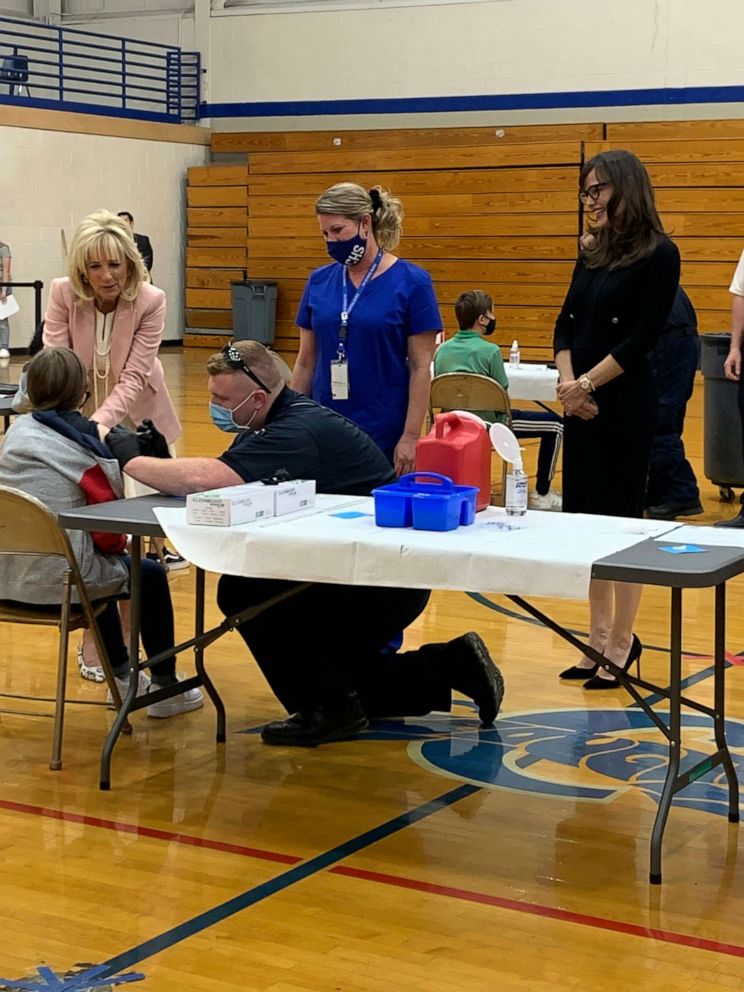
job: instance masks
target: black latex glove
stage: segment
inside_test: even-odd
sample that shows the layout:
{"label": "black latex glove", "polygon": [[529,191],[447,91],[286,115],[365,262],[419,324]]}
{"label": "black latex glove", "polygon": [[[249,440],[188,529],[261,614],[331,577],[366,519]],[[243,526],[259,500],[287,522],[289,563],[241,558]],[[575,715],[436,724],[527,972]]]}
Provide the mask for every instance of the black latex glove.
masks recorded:
{"label": "black latex glove", "polygon": [[158,430],[150,419],[145,419],[137,429],[137,436],[139,440],[141,454],[159,458],[170,458],[171,456],[166,439],[162,433]]}
{"label": "black latex glove", "polygon": [[120,425],[110,430],[106,438],[106,443],[117,460],[122,470],[130,460],[142,454],[139,438],[137,434]]}

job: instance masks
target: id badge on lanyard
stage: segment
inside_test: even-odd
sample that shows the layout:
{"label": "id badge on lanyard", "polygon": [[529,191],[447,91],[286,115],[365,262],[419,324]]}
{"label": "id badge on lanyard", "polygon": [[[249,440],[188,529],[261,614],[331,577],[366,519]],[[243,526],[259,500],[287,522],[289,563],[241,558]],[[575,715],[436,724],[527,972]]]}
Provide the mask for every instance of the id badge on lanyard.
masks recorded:
{"label": "id badge on lanyard", "polygon": [[346,343],[348,319],[348,314],[344,311],[339,333],[336,359],[331,361],[330,368],[331,396],[333,400],[349,400],[349,384],[348,367],[346,351]]}
{"label": "id badge on lanyard", "polygon": [[348,303],[347,274],[345,267],[343,273],[343,303],[340,316],[341,320],[338,337],[337,358],[330,363],[330,374],[331,394],[332,400],[349,400],[349,375],[346,346],[349,318],[352,310],[378,268],[383,255],[383,249],[379,249],[376,258],[361,283],[350,304]]}
{"label": "id badge on lanyard", "polygon": [[348,364],[345,357],[331,362],[331,395],[333,400],[349,400],[349,395]]}

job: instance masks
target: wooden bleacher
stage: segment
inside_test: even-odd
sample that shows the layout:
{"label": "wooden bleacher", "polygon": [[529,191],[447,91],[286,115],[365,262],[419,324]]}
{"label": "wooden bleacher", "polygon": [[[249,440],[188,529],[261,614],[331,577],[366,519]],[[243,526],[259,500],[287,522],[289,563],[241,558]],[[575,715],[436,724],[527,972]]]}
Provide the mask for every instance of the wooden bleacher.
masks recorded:
{"label": "wooden bleacher", "polygon": [[276,279],[279,284],[276,349],[291,363],[299,340],[293,319],[309,271],[328,261],[313,210],[314,199],[328,186],[342,179],[387,187],[402,198],[406,214],[400,254],[432,273],[446,327],[453,327],[451,307],[461,289],[479,287],[493,293],[498,320],[496,340],[506,348],[518,337],[524,358],[549,359],[553,325],[571,275],[580,223],[576,184],[581,163],[601,148],[623,147],[634,151],[649,166],[665,226],[679,246],[683,261],[683,281],[697,309],[702,332],[727,329],[730,304],[727,288],[744,243],[744,121],[674,121],[653,123],[546,125],[505,128],[406,129],[374,131],[235,133],[212,134],[212,152],[245,154],[246,163],[189,169],[185,343],[216,346],[228,338],[231,327],[230,282],[243,277]]}

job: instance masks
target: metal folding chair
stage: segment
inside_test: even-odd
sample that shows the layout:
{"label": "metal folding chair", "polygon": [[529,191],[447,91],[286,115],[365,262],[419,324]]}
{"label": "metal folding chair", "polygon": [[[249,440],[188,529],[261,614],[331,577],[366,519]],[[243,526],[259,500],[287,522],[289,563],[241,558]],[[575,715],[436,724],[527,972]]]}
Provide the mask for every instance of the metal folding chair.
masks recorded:
{"label": "metal folding chair", "polygon": [[[509,396],[502,386],[490,377],[474,373],[451,372],[435,376],[431,382],[429,416],[432,424],[435,410],[463,410],[468,411],[487,410],[504,415],[507,426],[511,427],[512,422]],[[506,476],[507,472],[506,463],[502,461],[501,499],[505,494]],[[492,505],[497,502],[496,494],[492,489],[491,500]]]}
{"label": "metal folding chair", "polygon": [[[62,766],[61,757],[69,636],[72,631],[85,627],[91,630],[98,653],[116,708],[120,709],[121,699],[96,620],[106,606],[106,601],[92,604],[67,534],[59,525],[55,514],[36,498],[12,487],[0,486],[0,556],[11,555],[56,556],[66,560],[59,605],[35,606],[0,599],[0,622],[37,625],[57,626],[59,630],[59,645],[52,753],[49,768],[58,771]],[[73,588],[78,591],[79,605],[72,603]]]}
{"label": "metal folding chair", "polygon": [[8,95],[17,96],[29,96],[29,90],[27,85],[29,76],[29,60],[27,55],[19,54],[15,48],[13,53],[4,57],[0,66],[0,82],[8,85]]}

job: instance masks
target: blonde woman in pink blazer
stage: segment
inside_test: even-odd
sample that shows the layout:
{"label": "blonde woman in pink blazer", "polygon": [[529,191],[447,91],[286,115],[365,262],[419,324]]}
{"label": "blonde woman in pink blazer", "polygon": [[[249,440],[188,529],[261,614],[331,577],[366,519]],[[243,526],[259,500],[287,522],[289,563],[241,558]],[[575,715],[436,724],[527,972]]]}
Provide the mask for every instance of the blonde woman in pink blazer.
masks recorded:
{"label": "blonde woman in pink blazer", "polygon": [[[68,277],[53,280],[45,316],[43,344],[48,347],[69,347],[80,357],[87,371],[90,396],[83,413],[109,429],[123,422],[135,427],[149,417],[172,445],[182,431],[165,382],[162,364],[157,357],[165,321],[166,301],[164,292],[150,284],[141,257],[125,220],[103,209],[87,217],[76,229],[68,253]],[[81,676],[94,681],[103,681],[103,674],[90,639],[85,638],[77,650]],[[156,553],[169,568],[189,566],[183,558],[162,547]]]}
{"label": "blonde woman in pink blazer", "polygon": [[171,444],[179,437],[181,428],[165,383],[162,365],[157,356],[165,323],[166,301],[163,291],[149,284],[142,260],[125,222],[109,211],[99,211],[86,218],[75,232],[69,250],[69,277],[53,280],[45,317],[44,344],[50,347],[69,347],[80,357],[88,371],[91,396],[86,414],[108,428],[127,421],[134,426],[149,417]]}

